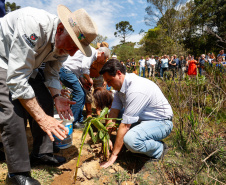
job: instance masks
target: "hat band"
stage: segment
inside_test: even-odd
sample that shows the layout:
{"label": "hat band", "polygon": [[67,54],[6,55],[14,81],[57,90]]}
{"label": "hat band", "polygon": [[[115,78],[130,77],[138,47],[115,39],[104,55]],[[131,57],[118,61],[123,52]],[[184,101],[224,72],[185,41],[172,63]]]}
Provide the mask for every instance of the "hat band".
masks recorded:
{"label": "hat band", "polygon": [[80,42],[81,42],[88,46],[89,44],[89,42],[87,41],[85,36],[82,32],[80,28],[76,22],[75,22],[71,16],[70,18],[69,16],[68,21],[71,27],[76,35],[76,36]]}

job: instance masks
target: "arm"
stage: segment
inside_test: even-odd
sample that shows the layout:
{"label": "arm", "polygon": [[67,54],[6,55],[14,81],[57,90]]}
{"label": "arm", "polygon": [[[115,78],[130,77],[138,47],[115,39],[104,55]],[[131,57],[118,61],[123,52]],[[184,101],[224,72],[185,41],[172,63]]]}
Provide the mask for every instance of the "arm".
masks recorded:
{"label": "arm", "polygon": [[61,123],[63,122],[61,121],[59,121],[54,118],[50,116],[46,115],[42,108],[40,107],[35,97],[34,98],[28,99],[19,99],[20,102],[23,106],[28,112],[37,122],[43,131],[45,131],[48,135],[52,142],[54,139],[52,135],[53,134],[57,137],[62,140],[65,138],[68,131]]}
{"label": "arm", "polygon": [[128,131],[131,125],[132,124],[127,124],[121,123],[118,130],[115,143],[112,153],[112,154],[109,160],[108,161],[101,164],[101,167],[106,168],[112,165],[116,160],[121,149],[123,145],[123,139],[125,135]]}

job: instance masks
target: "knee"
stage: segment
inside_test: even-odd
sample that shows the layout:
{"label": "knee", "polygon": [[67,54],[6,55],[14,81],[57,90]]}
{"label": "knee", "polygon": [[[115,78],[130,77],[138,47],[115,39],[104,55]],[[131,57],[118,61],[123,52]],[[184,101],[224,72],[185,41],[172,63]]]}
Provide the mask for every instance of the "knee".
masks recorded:
{"label": "knee", "polygon": [[140,148],[140,144],[139,141],[135,135],[135,133],[130,131],[131,132],[127,132],[127,133],[124,137],[123,141],[125,145],[127,148],[128,149],[132,152],[137,153],[135,152],[139,152]]}

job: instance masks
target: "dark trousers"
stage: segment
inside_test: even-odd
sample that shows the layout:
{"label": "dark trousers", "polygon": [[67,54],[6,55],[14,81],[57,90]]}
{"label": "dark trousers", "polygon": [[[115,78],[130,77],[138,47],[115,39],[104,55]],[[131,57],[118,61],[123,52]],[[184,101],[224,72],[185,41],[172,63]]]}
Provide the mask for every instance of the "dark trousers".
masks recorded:
{"label": "dark trousers", "polygon": [[[6,80],[7,70],[0,68],[0,129],[5,152],[8,169],[9,173],[26,172],[31,170],[29,156],[25,126],[29,117],[30,122],[31,130],[33,137],[33,152],[37,154],[44,153],[53,153],[53,144],[50,140],[48,136],[29,115],[18,100],[12,101],[10,92],[6,84]],[[39,76],[35,79],[30,79],[29,82],[33,88],[37,99],[40,105],[48,115],[53,115],[53,101],[51,96],[48,90],[44,84],[42,80]]]}

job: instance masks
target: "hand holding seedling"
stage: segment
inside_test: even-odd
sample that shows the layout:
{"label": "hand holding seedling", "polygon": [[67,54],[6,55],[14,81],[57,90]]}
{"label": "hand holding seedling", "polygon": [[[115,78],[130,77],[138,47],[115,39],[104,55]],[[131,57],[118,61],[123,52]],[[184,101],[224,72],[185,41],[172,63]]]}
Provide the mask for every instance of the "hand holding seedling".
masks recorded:
{"label": "hand holding seedling", "polygon": [[77,102],[71,101],[68,99],[64,97],[60,96],[59,96],[54,99],[55,101],[55,106],[60,117],[62,119],[64,118],[70,120],[70,116],[73,116],[73,114],[70,108],[70,104],[74,104]]}

